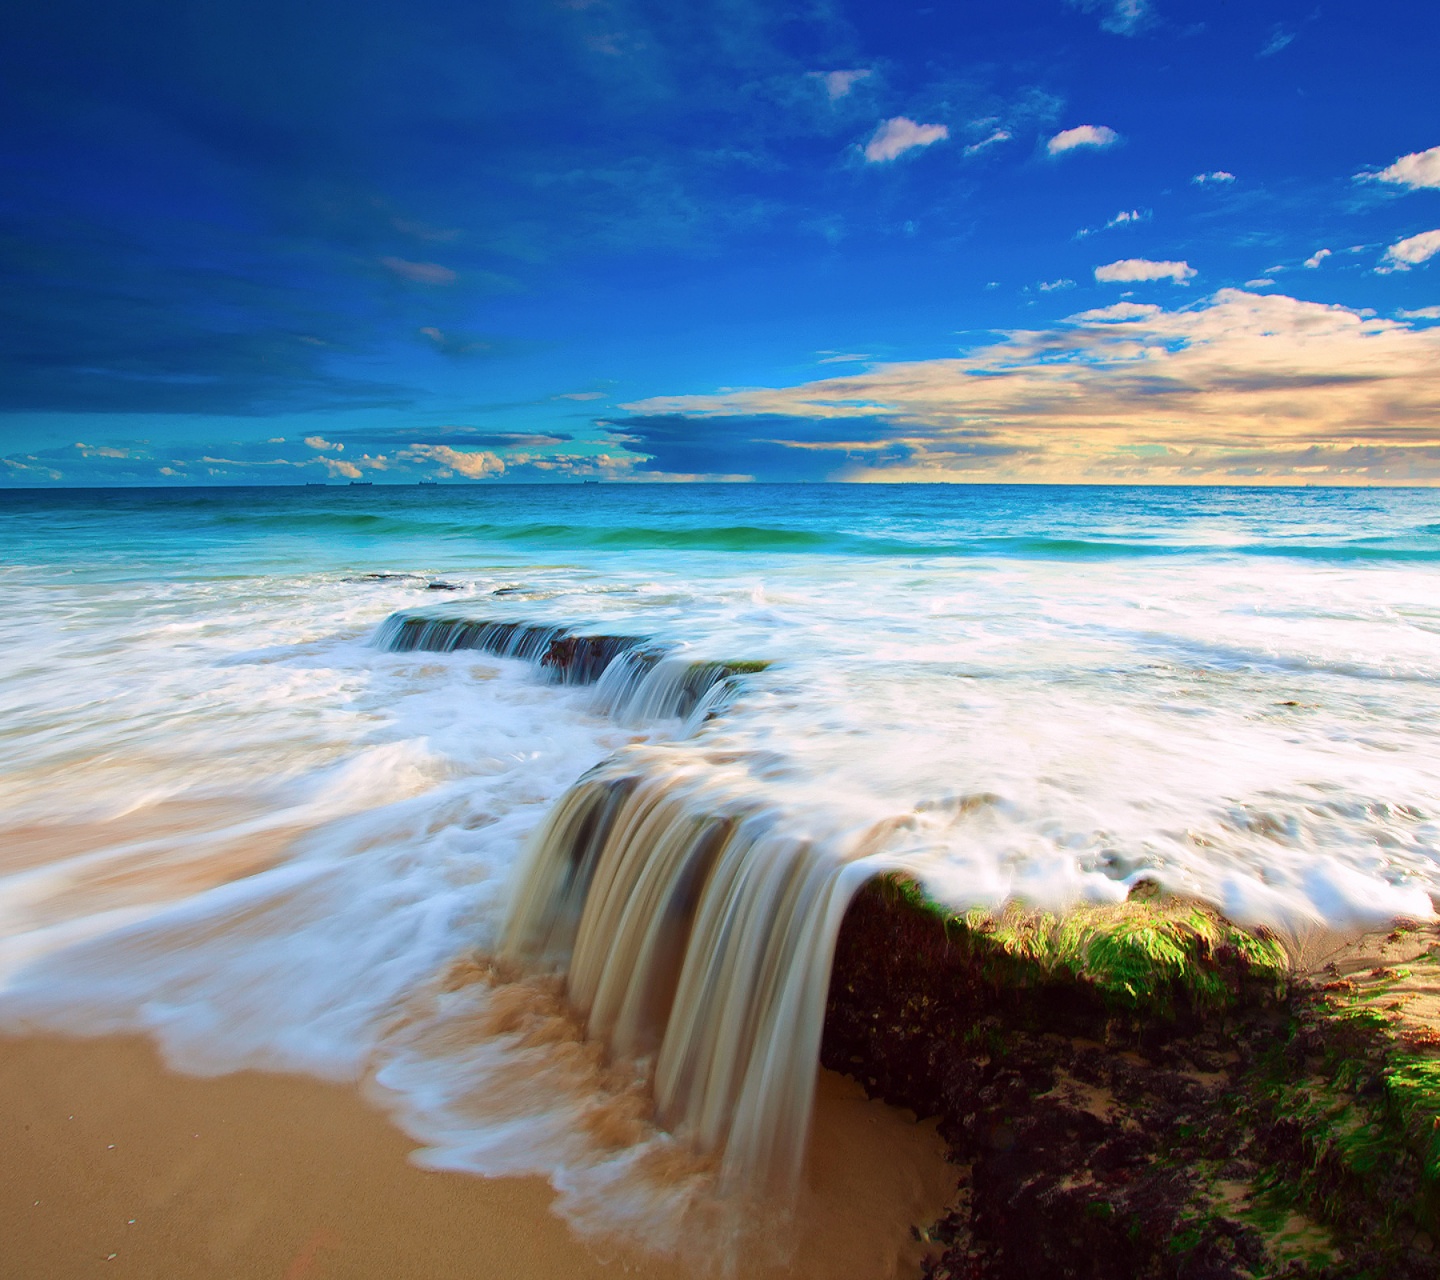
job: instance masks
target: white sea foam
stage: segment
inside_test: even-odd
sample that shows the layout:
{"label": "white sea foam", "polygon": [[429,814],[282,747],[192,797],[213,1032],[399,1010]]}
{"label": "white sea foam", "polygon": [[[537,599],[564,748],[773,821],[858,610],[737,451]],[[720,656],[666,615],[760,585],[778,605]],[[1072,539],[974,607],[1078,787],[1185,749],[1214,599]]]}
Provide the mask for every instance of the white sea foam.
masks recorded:
{"label": "white sea foam", "polygon": [[[675,1232],[716,1171],[650,1122],[643,1080],[604,1060],[540,979],[484,968],[499,942],[527,838],[575,779],[637,738],[647,770],[706,777],[759,806],[794,839],[825,839],[895,821],[877,855],[912,869],[937,897],[960,906],[1118,900],[1142,877],[1212,901],[1238,920],[1292,931],[1428,915],[1440,885],[1440,609],[1429,564],[1345,564],[1212,555],[1183,564],[1123,558],[1078,566],[1049,559],[758,555],[574,553],[563,565],[519,550],[484,561],[463,549],[429,543],[407,551],[466,590],[433,596],[407,581],[352,582],[356,558],[317,548],[303,577],[281,562],[182,571],[160,562],[51,573],[9,570],[0,633],[0,802],[6,811],[0,873],[0,1025],[152,1031],[174,1065],[198,1073],[256,1066],[366,1081],[443,1167],[550,1175],[577,1223],[620,1220]],[[533,665],[476,653],[383,653],[365,642],[391,609],[419,607],[647,635],[695,660],[769,660],[716,720],[686,724],[651,717],[682,668],[663,664],[645,697],[548,684]]]}

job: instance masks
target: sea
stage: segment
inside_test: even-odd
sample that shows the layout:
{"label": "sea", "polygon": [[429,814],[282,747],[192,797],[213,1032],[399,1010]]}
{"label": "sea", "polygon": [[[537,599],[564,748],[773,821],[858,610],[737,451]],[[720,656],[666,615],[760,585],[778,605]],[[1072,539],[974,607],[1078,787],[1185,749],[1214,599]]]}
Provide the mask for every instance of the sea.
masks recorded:
{"label": "sea", "polygon": [[578,1230],[628,1227],[662,1243],[704,1198],[791,1178],[808,1117],[831,946],[848,901],[871,876],[899,872],[954,909],[1078,909],[1122,901],[1144,881],[1292,941],[1432,914],[1440,891],[1440,492],[1433,489],[607,484],[0,491],[0,1031],[147,1032],[178,1071],[211,1075],[251,1066],[358,1082],[416,1138],[430,1167],[550,1177]]}

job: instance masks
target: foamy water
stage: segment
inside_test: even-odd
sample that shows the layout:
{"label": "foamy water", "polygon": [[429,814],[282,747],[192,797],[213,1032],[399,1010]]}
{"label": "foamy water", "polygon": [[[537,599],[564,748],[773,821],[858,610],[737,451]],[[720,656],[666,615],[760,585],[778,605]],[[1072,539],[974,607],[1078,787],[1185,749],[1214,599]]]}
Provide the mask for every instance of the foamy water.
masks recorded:
{"label": "foamy water", "polygon": [[[829,962],[822,930],[810,959],[764,981],[810,983],[775,1042],[804,1052],[762,1069],[748,1048],[721,1119],[661,1053],[658,1086],[638,987],[581,928],[568,1006],[539,948],[514,945],[523,871],[557,805],[581,776],[640,779],[683,813],[743,819],[767,867],[803,847],[821,905],[877,867],[904,866],[955,906],[1120,900],[1141,877],[1211,901],[1238,920],[1294,932],[1429,914],[1440,885],[1440,504],[1428,493],[610,487],[220,492],[204,495],[3,496],[4,612],[0,616],[0,1026],[151,1030],[180,1069],[206,1073],[257,1065],[367,1081],[443,1167],[551,1176],[575,1222],[676,1234],[716,1182],[715,1143],[804,1125],[805,1082],[785,1084],[818,1036],[813,972]],[[666,719],[664,699],[624,701],[612,687],[556,684],[536,662],[477,652],[387,652],[373,642],[393,612],[543,624],[647,639],[673,662],[770,663],[731,682],[721,715]],[[583,1018],[602,1014],[611,1030],[586,1037]],[[606,1053],[618,1025],[628,1053]],[[698,1026],[685,1044],[716,1042]]]}

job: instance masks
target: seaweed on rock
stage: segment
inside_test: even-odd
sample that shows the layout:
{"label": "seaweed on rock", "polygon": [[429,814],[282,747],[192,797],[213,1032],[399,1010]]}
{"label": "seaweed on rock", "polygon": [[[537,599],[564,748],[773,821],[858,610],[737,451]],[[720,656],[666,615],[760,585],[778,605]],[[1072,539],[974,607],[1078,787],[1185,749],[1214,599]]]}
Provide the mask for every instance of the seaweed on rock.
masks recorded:
{"label": "seaweed on rock", "polygon": [[1012,908],[999,914],[955,914],[928,902],[914,884],[892,878],[875,882],[856,898],[838,937],[822,1054],[825,1065],[856,1075],[873,1094],[939,1119],[959,1174],[956,1198],[946,1215],[924,1233],[941,1250],[929,1265],[931,1277],[1236,1278],[1440,1277],[1433,1249],[1440,1169],[1440,1060],[1428,1046],[1424,996],[1406,1000],[1402,985],[1440,995],[1440,933],[1398,930],[1390,947],[1406,961],[1354,977],[1294,975],[1277,940],[1239,929],[1205,906],[1161,898],[1056,917]]}

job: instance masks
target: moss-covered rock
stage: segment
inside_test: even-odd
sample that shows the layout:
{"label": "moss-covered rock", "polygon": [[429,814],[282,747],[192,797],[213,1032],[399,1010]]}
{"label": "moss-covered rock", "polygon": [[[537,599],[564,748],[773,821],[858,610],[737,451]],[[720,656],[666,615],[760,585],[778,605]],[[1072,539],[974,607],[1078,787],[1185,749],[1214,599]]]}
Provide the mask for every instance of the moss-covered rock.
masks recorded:
{"label": "moss-covered rock", "polygon": [[947,944],[959,948],[997,982],[1027,987],[1055,983],[1080,984],[1097,995],[1108,1009],[1152,1019],[1225,1009],[1244,991],[1283,991],[1289,971],[1289,958],[1276,938],[1239,929],[1202,904],[1144,893],[1121,905],[1100,907],[1081,906],[1061,916],[1012,906],[1003,912],[953,913],[927,900],[915,884],[895,876],[877,883],[880,894],[934,919],[945,933]]}
{"label": "moss-covered rock", "polygon": [[1405,926],[1367,936],[1337,950],[1320,971],[1294,979],[1287,995],[1288,1035],[1256,1057],[1246,1081],[1250,1101],[1261,1127],[1268,1121],[1273,1159],[1269,1175],[1274,1191],[1340,1225],[1360,1214],[1373,1248],[1429,1251],[1440,1232],[1440,965],[1440,935],[1434,927]]}
{"label": "moss-covered rock", "polygon": [[728,674],[735,675],[757,674],[766,670],[773,664],[769,661],[763,660],[727,660],[717,664]]}
{"label": "moss-covered rock", "polygon": [[1430,1251],[1440,1171],[1440,1055],[1426,1044],[1427,993],[1440,990],[1440,936],[1424,930],[1395,931],[1397,958],[1348,977],[1343,958],[1313,979],[1296,975],[1277,939],[1241,930],[1201,905],[1158,897],[1059,917],[1013,909],[997,915],[951,913],[927,902],[914,885],[895,879],[875,883],[856,899],[839,937],[822,1055],[826,1065],[856,1075],[875,1094],[939,1119],[959,1176],[951,1212],[925,1232],[937,1244],[934,1277],[1427,1277],[1440,1275]]}

